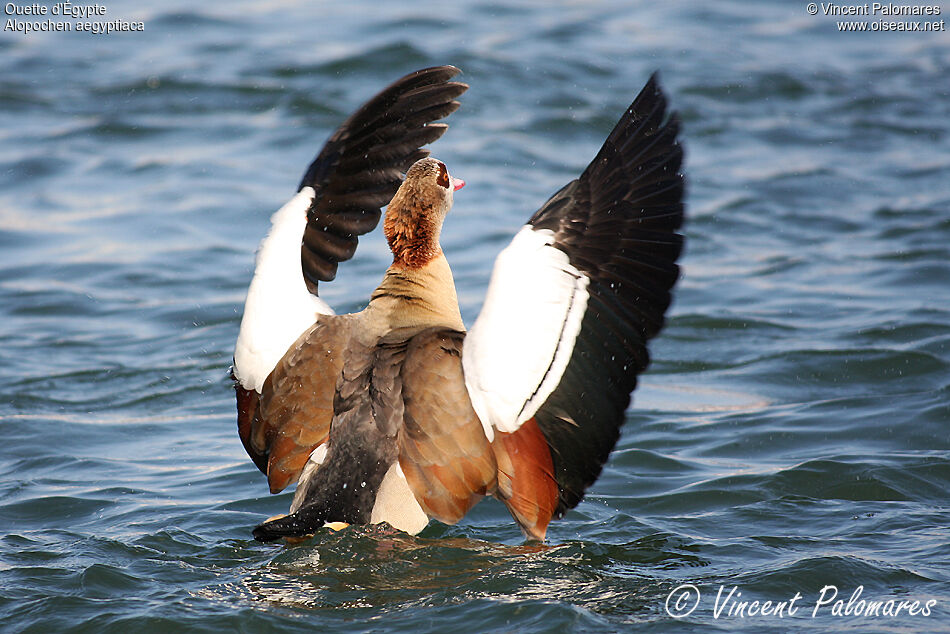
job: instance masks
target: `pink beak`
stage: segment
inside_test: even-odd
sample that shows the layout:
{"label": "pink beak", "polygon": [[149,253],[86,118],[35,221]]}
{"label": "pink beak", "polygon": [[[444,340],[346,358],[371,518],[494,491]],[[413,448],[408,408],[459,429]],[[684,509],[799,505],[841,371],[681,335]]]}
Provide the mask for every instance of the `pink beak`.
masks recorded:
{"label": "pink beak", "polygon": [[452,177],[452,182],[454,190],[455,191],[456,191],[464,187],[466,183],[465,182],[464,180]]}

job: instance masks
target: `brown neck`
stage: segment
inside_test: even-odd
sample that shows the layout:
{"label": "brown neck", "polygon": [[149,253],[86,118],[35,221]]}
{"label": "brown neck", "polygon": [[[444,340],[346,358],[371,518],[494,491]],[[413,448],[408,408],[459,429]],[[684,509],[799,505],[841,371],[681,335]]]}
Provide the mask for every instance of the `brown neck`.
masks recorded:
{"label": "brown neck", "polygon": [[429,203],[424,202],[414,191],[402,189],[387,208],[384,224],[384,232],[394,257],[394,265],[412,269],[422,267],[441,254],[439,240],[443,215]]}

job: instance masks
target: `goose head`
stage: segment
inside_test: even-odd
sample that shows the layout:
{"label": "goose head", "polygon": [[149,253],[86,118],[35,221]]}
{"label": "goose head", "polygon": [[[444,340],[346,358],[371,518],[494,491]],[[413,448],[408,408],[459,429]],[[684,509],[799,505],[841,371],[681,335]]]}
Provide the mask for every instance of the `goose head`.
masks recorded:
{"label": "goose head", "polygon": [[443,221],[452,207],[454,192],[464,186],[465,182],[450,175],[444,163],[428,156],[415,162],[406,173],[406,178],[387,207],[384,223],[384,232],[394,257],[394,264],[408,268],[417,268],[423,266],[442,253],[439,241]]}

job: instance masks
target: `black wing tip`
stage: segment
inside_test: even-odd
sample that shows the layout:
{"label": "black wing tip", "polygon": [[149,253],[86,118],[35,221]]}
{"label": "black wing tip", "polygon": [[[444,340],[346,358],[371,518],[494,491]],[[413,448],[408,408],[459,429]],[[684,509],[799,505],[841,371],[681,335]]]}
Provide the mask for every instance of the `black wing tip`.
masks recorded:
{"label": "black wing tip", "polygon": [[[462,105],[456,99],[469,88],[468,84],[450,80],[462,72],[453,65],[441,65],[416,70],[401,77],[370,98],[339,126],[307,169],[298,187],[298,191],[311,186],[315,191],[308,214],[308,229],[314,221],[314,212],[318,209],[338,227],[320,226],[314,228],[346,238],[367,233],[377,227],[380,208],[388,203],[402,179],[397,175],[380,176],[394,168],[404,173],[412,163],[430,154],[423,147],[439,139],[448,128],[448,124],[436,122],[449,116]],[[314,295],[318,295],[318,283],[334,280],[338,263],[349,259],[356,245],[355,240],[345,254],[323,243],[311,244],[302,244],[302,268],[308,291]],[[333,217],[353,208],[375,212],[375,222],[353,221]],[[376,174],[367,180],[367,174]]]}
{"label": "black wing tip", "polygon": [[435,76],[434,81],[443,81],[462,73],[461,69],[453,65],[448,64],[428,67],[411,72],[405,75],[393,84],[397,84],[403,81],[425,76]]}
{"label": "black wing tip", "polygon": [[[681,125],[681,120],[677,111],[669,111],[667,96],[661,85],[659,71],[654,71],[650,76],[643,87],[626,110],[607,139],[617,142],[617,135],[636,134],[644,123],[651,120],[655,120],[655,130],[651,135],[656,135],[672,131],[673,137],[678,137]],[[674,144],[679,144],[678,138]]]}
{"label": "black wing tip", "polygon": [[[452,100],[464,93],[470,87],[465,83],[448,81],[462,72],[459,68],[451,65],[443,65],[425,68],[411,72],[396,80],[381,90],[364,103],[336,129],[305,172],[298,186],[297,192],[308,186],[318,189],[321,180],[327,178],[329,172],[340,157],[339,149],[334,142],[338,137],[347,136],[353,128],[359,128],[368,124],[365,118],[370,112],[387,109],[401,96],[415,91],[435,88],[441,92],[446,100]],[[445,118],[450,112],[436,118]],[[457,109],[457,104],[452,110]]]}
{"label": "black wing tip", "polygon": [[[573,210],[572,202],[577,195],[590,196],[589,188],[597,173],[608,173],[620,163],[622,171],[628,173],[646,160],[643,156],[644,144],[650,145],[659,144],[653,154],[653,163],[676,166],[665,180],[679,182],[678,199],[682,201],[686,180],[681,169],[685,152],[680,138],[681,128],[681,119],[677,111],[668,111],[668,101],[660,83],[660,71],[653,71],[646,83],[623,113],[605,140],[601,148],[579,177],[570,182],[548,199],[529,220],[528,224],[540,228],[557,229],[562,218]],[[646,191],[641,187],[635,188],[631,187],[626,194]],[[682,224],[681,217],[674,228],[679,228]]]}
{"label": "black wing tip", "polygon": [[377,97],[392,95],[396,93],[409,93],[420,90],[430,89],[436,86],[440,89],[447,89],[451,91],[457,91],[458,96],[470,88],[466,83],[450,80],[463,72],[459,68],[449,65],[443,65],[426,68],[411,72],[394,81],[378,93]]}
{"label": "black wing tip", "polygon": [[[682,272],[676,263],[682,253],[685,239],[677,232],[685,218],[683,197],[686,179],[681,170],[683,151],[679,138],[681,122],[677,112],[670,112],[658,71],[653,73],[627,108],[585,171],[548,200],[529,222],[534,228],[554,231],[554,245],[566,253],[572,263],[590,277],[588,305],[570,359],[558,386],[534,416],[551,449],[559,490],[556,518],[577,505],[599,475],[617,441],[637,375],[649,364],[648,341],[661,330],[671,299],[671,290]],[[601,393],[598,399],[583,399],[584,394]]]}
{"label": "black wing tip", "polygon": [[413,91],[430,89],[437,87],[456,96],[463,94],[470,86],[466,83],[458,81],[449,81],[463,72],[459,68],[449,65],[442,65],[414,71],[396,80],[379,94],[384,94],[394,92],[404,92],[408,93]]}
{"label": "black wing tip", "polygon": [[627,128],[633,128],[633,131],[638,131],[640,125],[649,120],[654,119],[657,134],[673,129],[674,136],[678,135],[681,124],[681,120],[677,111],[668,111],[668,97],[661,84],[660,71],[656,70],[652,73],[642,88],[624,112],[607,139],[609,141],[616,140],[616,136],[626,134]]}
{"label": "black wing tip", "polygon": [[[390,97],[395,94],[435,85],[450,83],[448,81],[462,72],[459,68],[449,65],[442,65],[420,69],[406,74],[389,84],[368,101],[367,104],[382,98]],[[461,84],[467,89],[467,85]]]}
{"label": "black wing tip", "polygon": [[642,97],[646,99],[652,98],[654,100],[662,100],[665,106],[667,99],[666,94],[662,87],[660,70],[655,70],[650,75],[647,81],[634,101]]}

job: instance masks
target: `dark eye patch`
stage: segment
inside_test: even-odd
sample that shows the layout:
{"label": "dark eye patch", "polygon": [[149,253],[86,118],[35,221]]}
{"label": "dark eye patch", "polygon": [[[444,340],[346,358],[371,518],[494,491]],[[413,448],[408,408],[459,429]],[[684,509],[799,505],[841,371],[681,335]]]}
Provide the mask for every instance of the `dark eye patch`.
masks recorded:
{"label": "dark eye patch", "polygon": [[448,174],[446,166],[443,163],[439,162],[439,173],[437,177],[437,184],[445,188],[449,188],[450,184],[450,180]]}

